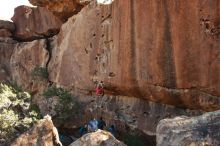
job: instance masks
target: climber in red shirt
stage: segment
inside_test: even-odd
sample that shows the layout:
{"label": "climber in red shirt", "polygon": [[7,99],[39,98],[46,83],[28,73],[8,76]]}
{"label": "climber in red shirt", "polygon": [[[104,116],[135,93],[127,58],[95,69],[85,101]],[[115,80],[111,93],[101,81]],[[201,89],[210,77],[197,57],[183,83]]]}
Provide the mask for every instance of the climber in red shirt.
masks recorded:
{"label": "climber in red shirt", "polygon": [[100,83],[98,83],[95,90],[96,90],[96,94],[99,96],[103,96],[104,95],[104,91],[103,86],[101,81]]}

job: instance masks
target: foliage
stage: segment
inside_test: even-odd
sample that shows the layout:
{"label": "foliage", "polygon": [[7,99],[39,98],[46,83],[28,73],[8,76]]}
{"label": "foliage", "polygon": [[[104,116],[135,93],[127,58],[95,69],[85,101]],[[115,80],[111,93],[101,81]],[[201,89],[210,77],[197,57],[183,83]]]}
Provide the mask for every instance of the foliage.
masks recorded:
{"label": "foliage", "polygon": [[32,69],[31,75],[34,80],[39,79],[48,79],[49,75],[47,68],[45,67],[36,66],[33,70]]}
{"label": "foliage", "polygon": [[66,90],[62,88],[53,86],[51,87],[50,87],[44,91],[43,96],[48,99],[55,97],[59,97],[59,104],[57,104],[55,108],[57,115],[56,114],[56,119],[59,119],[60,121],[64,121],[74,116],[79,116],[80,114],[80,106],[81,106],[70,93]]}
{"label": "foliage", "polygon": [[12,142],[14,138],[28,129],[32,124],[38,120],[39,114],[35,111],[30,109],[31,105],[31,95],[26,92],[21,92],[17,90],[10,86],[4,84],[0,84],[0,137],[8,143],[8,142]]}
{"label": "foliage", "polygon": [[137,134],[126,134],[125,136],[124,134],[123,141],[127,146],[145,146],[145,144]]}

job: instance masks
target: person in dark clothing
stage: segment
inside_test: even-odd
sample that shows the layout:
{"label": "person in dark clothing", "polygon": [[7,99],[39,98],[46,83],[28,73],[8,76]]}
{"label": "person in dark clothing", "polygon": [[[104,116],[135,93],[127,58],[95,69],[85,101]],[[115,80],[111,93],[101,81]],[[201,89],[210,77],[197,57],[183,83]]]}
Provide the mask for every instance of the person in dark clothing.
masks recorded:
{"label": "person in dark clothing", "polygon": [[98,129],[99,129],[103,130],[104,128],[105,126],[106,128],[106,124],[102,117],[100,117],[100,119],[98,121]]}
{"label": "person in dark clothing", "polygon": [[80,136],[82,136],[87,133],[87,125],[86,124],[82,126],[81,126],[79,130],[80,134]]}
{"label": "person in dark clothing", "polygon": [[114,125],[111,125],[108,129],[109,133],[110,132],[114,137],[116,133],[116,130]]}

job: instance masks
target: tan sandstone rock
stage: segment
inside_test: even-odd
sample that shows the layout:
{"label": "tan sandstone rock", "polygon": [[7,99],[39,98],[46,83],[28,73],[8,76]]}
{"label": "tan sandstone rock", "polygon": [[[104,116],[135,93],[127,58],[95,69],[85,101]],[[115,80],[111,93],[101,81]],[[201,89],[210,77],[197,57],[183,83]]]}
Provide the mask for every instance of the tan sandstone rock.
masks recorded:
{"label": "tan sandstone rock", "polygon": [[[209,111],[220,109],[220,80],[220,60],[219,56],[220,50],[220,44],[217,31],[219,23],[219,13],[218,0],[200,2],[200,0],[171,1],[146,0],[138,1],[127,0],[129,1],[116,0],[110,5],[98,5],[94,2],[83,8],[77,15],[72,17],[63,25],[60,33],[54,40],[53,44],[56,44],[53,50],[52,57],[50,64],[51,80],[60,85],[93,91],[95,87],[94,81],[104,81],[106,92],[123,95],[138,97],[153,101],[177,106],[204,110]],[[211,32],[215,29],[215,33]]]}
{"label": "tan sandstone rock", "polygon": [[36,6],[45,7],[49,10],[51,11],[62,20],[65,21],[71,16],[76,13],[80,11],[82,7],[91,1],[92,0],[61,0],[57,1],[45,0],[29,0],[30,3]]}
{"label": "tan sandstone rock", "polygon": [[26,6],[20,6],[16,8],[15,7],[15,12],[13,17],[12,18],[13,22],[14,22],[16,27],[15,36],[18,40],[30,40],[48,37],[52,36],[58,33],[60,28],[62,24],[60,20],[56,17],[49,11],[45,8],[41,8],[41,7],[34,8]]}
{"label": "tan sandstone rock", "polygon": [[33,80],[32,75],[33,70],[37,67],[42,67],[46,69],[46,66],[49,58],[49,54],[47,50],[46,40],[42,39],[43,40],[36,40],[31,42],[17,43],[15,47],[12,55],[10,61],[10,65],[12,77],[13,81],[16,81],[18,85],[20,85],[25,89],[29,89],[29,91],[31,91],[35,92],[40,90],[41,88],[43,91],[44,86],[45,86],[47,81],[45,80]]}
{"label": "tan sandstone rock", "polygon": [[188,118],[190,117],[177,117],[173,119],[165,119],[161,121],[160,122],[157,127],[157,146],[219,146],[220,144],[220,134],[219,130],[220,126],[220,111],[216,111],[214,112],[206,113],[206,114],[196,117]]}
{"label": "tan sandstone rock", "polygon": [[92,133],[89,133],[85,135],[73,143],[69,145],[72,146],[85,146],[83,145],[88,146],[126,146],[125,144],[119,141],[113,136],[108,132],[100,130],[97,131]]}
{"label": "tan sandstone rock", "polygon": [[37,146],[35,145],[44,146],[62,146],[61,142],[60,144],[58,133],[56,127],[54,127],[53,123],[49,116],[48,116],[41,120],[31,129],[27,132],[23,134],[12,143],[11,146]]}

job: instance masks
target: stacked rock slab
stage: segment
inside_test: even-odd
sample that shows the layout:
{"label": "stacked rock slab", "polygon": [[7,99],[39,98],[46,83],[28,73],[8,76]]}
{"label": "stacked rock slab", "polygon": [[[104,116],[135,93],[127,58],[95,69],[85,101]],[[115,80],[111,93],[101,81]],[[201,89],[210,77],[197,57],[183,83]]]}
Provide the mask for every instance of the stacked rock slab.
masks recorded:
{"label": "stacked rock slab", "polygon": [[58,18],[52,14],[53,13],[49,11],[45,8],[41,8],[41,7],[34,8],[26,6],[20,6],[16,8],[15,7],[15,12],[13,17],[12,18],[12,19],[15,24],[16,30],[14,36],[17,40],[26,41],[48,37],[50,37],[58,33],[60,28],[62,24],[59,18]]}
{"label": "stacked rock slab", "polygon": [[74,14],[75,14],[80,11],[83,7],[83,6],[87,4],[92,0],[61,0],[57,1],[45,0],[29,0],[30,3],[36,6],[43,7],[45,7],[52,12],[63,21],[65,21]]}
{"label": "stacked rock slab", "polygon": [[220,111],[215,111],[217,112],[213,112],[207,113],[198,117],[188,118],[190,117],[177,117],[173,119],[165,119],[161,121],[160,122],[157,127],[157,146],[219,146],[220,144],[220,130],[219,132],[220,124]]}
{"label": "stacked rock slab", "polygon": [[0,20],[0,37],[11,37],[15,29],[14,23],[13,23],[9,21]]}

